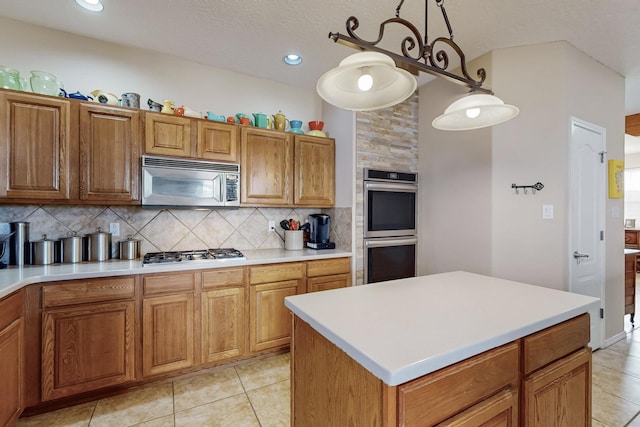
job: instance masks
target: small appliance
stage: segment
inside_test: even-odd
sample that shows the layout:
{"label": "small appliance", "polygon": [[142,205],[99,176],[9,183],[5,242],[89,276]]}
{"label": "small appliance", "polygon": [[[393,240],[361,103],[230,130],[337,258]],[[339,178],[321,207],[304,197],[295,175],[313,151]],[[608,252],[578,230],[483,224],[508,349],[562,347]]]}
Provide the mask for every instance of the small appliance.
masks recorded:
{"label": "small appliance", "polygon": [[309,214],[310,231],[309,240],[307,243],[307,247],[313,249],[335,249],[335,243],[330,241],[330,233],[331,219],[329,215],[325,214]]}

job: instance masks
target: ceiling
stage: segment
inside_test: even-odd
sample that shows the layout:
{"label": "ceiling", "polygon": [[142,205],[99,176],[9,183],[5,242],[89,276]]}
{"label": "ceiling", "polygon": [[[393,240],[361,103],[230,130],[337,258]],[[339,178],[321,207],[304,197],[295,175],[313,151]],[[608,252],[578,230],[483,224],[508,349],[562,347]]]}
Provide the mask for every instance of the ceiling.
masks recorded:
{"label": "ceiling", "polygon": [[[345,19],[354,14],[360,21],[359,36],[370,39],[377,36],[379,22],[394,16],[397,1],[377,0],[302,0],[295,2],[283,0],[134,0],[103,0],[104,12],[97,14],[79,9],[73,0],[57,0],[53,8],[50,0],[0,0],[0,15],[18,20],[116,43],[157,51],[202,63],[296,86],[313,88],[319,76],[355,51],[332,42],[328,37],[329,31],[345,33]],[[593,0],[446,0],[445,7],[453,28],[455,40],[463,49],[468,59],[473,59],[493,49],[561,40],[565,40],[626,78],[626,113],[631,114],[640,112],[640,10],[636,0],[597,1]],[[409,0],[403,6],[401,16],[413,22],[423,32],[425,2]],[[435,1],[428,1],[429,15],[429,39],[446,35],[446,29]],[[284,65],[282,57],[291,51],[302,55],[304,60],[300,66],[292,67]],[[431,79],[424,73],[418,80],[422,85]]]}

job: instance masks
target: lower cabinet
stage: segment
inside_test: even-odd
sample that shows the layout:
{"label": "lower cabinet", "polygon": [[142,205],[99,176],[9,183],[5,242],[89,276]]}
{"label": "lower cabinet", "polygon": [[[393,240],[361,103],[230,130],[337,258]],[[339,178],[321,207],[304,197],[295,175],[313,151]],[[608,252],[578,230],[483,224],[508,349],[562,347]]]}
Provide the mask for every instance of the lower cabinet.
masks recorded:
{"label": "lower cabinet", "polygon": [[195,272],[187,273],[173,273],[143,276],[143,321],[142,330],[143,376],[148,377],[194,366],[194,327],[195,323],[194,314]]}
{"label": "lower cabinet", "polygon": [[25,370],[24,359],[25,355],[24,338],[24,291],[20,290],[0,300],[0,378],[2,378],[2,391],[0,401],[0,426],[12,426],[24,409],[25,377]]}
{"label": "lower cabinet", "polygon": [[335,259],[307,261],[307,283],[306,292],[313,292],[334,289],[351,286],[350,258],[339,258]]}
{"label": "lower cabinet", "polygon": [[246,292],[245,267],[206,271],[202,273],[201,314],[201,359],[203,363],[215,362],[226,359],[241,356],[247,351],[245,342],[248,335],[245,331],[247,327],[246,314]]}
{"label": "lower cabinet", "polygon": [[134,278],[123,278],[62,282],[43,286],[42,341],[42,375],[41,386],[42,400],[46,401],[115,385],[131,382],[135,379],[134,322],[135,305],[134,298]]}
{"label": "lower cabinet", "polygon": [[284,298],[304,292],[305,263],[291,263],[253,266],[249,268],[250,292],[250,351],[256,352],[284,346],[290,344],[291,330],[291,314],[284,304]]}
{"label": "lower cabinet", "polygon": [[436,425],[440,427],[514,427],[518,426],[518,394],[516,389],[509,388],[477,404],[457,415]]}

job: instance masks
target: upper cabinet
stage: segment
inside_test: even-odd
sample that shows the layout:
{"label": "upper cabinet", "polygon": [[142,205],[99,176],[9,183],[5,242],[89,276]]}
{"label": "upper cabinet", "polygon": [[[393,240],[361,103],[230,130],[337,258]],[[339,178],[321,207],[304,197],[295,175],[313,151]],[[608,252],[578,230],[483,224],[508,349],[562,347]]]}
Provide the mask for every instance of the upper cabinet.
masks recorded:
{"label": "upper cabinet", "polygon": [[80,170],[79,179],[80,183],[79,192],[80,200],[85,201],[131,202],[139,200],[140,152],[140,113],[135,110],[118,108],[92,103],[85,103],[80,105]]}
{"label": "upper cabinet", "polygon": [[0,115],[2,122],[0,132],[0,203],[127,204],[139,204],[140,114],[138,110],[114,107],[54,97],[2,90],[0,94]]}
{"label": "upper cabinet", "polygon": [[332,207],[335,202],[335,143],[333,139],[303,135],[296,135],[294,143],[295,149],[295,176],[294,187],[295,191],[294,204],[313,207]]}
{"label": "upper cabinet", "polygon": [[238,127],[230,124],[218,122],[171,115],[167,114],[146,112],[145,117],[145,153],[177,157],[196,157],[202,159],[215,161],[238,162]]}
{"label": "upper cabinet", "polygon": [[241,203],[245,205],[260,206],[286,206],[333,207],[335,200],[335,143],[334,139],[302,135],[298,135],[247,127],[241,130],[242,175],[241,184]]}
{"label": "upper cabinet", "polygon": [[73,141],[71,131],[72,123],[70,102],[62,98],[37,96],[22,92],[0,91],[0,115],[2,122],[0,126],[0,197],[26,202],[44,200],[65,201],[70,199],[71,157]]}

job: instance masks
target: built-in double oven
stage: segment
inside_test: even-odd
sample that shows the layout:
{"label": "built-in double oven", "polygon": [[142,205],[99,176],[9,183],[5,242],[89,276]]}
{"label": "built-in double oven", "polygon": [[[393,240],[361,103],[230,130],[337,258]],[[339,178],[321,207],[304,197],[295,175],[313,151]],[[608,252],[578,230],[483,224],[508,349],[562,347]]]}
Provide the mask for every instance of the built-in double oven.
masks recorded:
{"label": "built-in double oven", "polygon": [[416,276],[416,267],[417,228],[416,222],[418,183],[417,173],[386,171],[365,168],[364,173],[364,189],[363,194],[364,210],[363,214],[364,254],[364,284]]}

